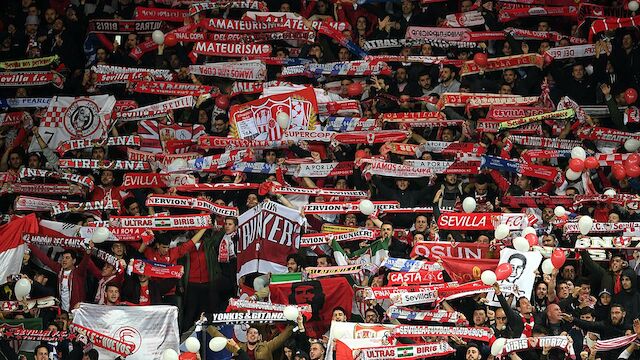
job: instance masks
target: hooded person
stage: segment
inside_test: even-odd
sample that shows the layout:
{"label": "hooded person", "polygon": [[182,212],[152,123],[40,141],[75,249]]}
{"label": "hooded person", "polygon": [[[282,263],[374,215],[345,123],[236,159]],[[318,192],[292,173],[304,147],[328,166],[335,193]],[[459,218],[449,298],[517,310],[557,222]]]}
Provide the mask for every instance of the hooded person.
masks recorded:
{"label": "hooded person", "polygon": [[637,276],[632,269],[626,268],[628,269],[623,270],[621,276],[621,281],[622,291],[613,296],[613,303],[619,304],[623,306],[629,314],[639,314],[640,310],[640,294],[637,290]]}

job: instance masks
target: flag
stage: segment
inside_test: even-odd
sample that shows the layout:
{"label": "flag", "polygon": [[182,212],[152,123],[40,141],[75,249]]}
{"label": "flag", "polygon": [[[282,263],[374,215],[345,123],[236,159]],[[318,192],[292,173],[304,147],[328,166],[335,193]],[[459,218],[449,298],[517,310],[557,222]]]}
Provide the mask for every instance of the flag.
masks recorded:
{"label": "flag", "polygon": [[358,250],[349,255],[345,252],[335,239],[331,242],[331,246],[334,252],[334,257],[337,265],[343,266],[348,265],[362,264],[366,267],[372,265],[379,268],[381,265],[388,256],[389,239],[375,241],[366,247]]}
{"label": "flag", "polygon": [[456,281],[460,283],[464,283],[479,280],[483,271],[488,270],[495,270],[500,259],[473,259],[441,256],[442,264],[445,270],[450,277],[452,281]]}
{"label": "flag", "polygon": [[310,338],[320,338],[324,335],[331,325],[332,313],[334,308],[339,306],[345,309],[347,318],[351,317],[352,301],[354,294],[353,288],[346,279],[345,277],[330,277],[317,280],[284,284],[270,284],[269,288],[272,302],[282,304],[309,304],[312,308],[312,317],[305,323],[305,328]]}
{"label": "flag", "polygon": [[297,252],[299,246],[301,225],[304,219],[298,211],[272,201],[262,203],[242,214],[238,219],[238,234],[239,238],[237,259],[238,269],[237,278],[253,272],[268,273],[287,273],[286,260],[287,255]]}
{"label": "flag", "polygon": [[[312,87],[307,87],[301,90],[268,96],[263,98],[246,103],[232,106],[229,112],[230,136],[238,138],[260,140],[278,140],[282,138],[284,131],[283,127],[289,130],[316,130],[318,107],[315,92]],[[287,123],[283,126],[279,124],[278,118],[283,116]]]}
{"label": "flag", "polygon": [[[56,149],[62,142],[74,139],[101,139],[107,136],[110,123],[110,117],[116,101],[115,96],[105,95],[87,97],[54,97],[50,102],[40,122],[40,134],[50,149]],[[29,151],[42,151],[35,137],[30,144]]]}
{"label": "flag", "polygon": [[270,280],[270,284],[283,283],[289,283],[302,281],[302,273],[300,272],[295,272],[295,273],[273,274],[271,274]]}
{"label": "flag", "polygon": [[[6,319],[0,320],[0,332],[5,332],[2,330],[7,329],[43,330],[42,318],[25,318],[23,319]],[[25,340],[20,340],[10,339],[9,344],[14,351],[19,352],[20,355],[32,355],[35,348],[41,341]]]}
{"label": "flag", "polygon": [[0,226],[0,284],[7,283],[7,276],[20,273],[23,256],[26,246],[22,239],[23,233],[35,233],[38,229],[38,222],[34,213],[23,217],[15,217],[7,224]]}
{"label": "flag", "polygon": [[[203,125],[195,124],[188,124],[174,123],[169,125],[160,123],[153,120],[143,120],[138,123],[138,134],[141,138],[141,145],[140,150],[155,153],[165,152],[174,153],[167,151],[169,147],[169,141],[176,140],[190,140],[196,143],[200,136],[207,134]],[[185,153],[191,151],[191,145],[183,146],[176,149],[175,153]]]}
{"label": "flag", "polygon": [[[81,303],[79,308],[73,311],[73,324],[78,325],[100,334],[117,340],[126,344],[131,350],[131,354],[127,356],[127,360],[144,360],[160,358],[164,349],[173,349],[177,351],[179,346],[178,313],[177,307],[165,305],[141,306],[109,306]],[[96,346],[101,358],[110,359],[115,358],[115,353]]]}

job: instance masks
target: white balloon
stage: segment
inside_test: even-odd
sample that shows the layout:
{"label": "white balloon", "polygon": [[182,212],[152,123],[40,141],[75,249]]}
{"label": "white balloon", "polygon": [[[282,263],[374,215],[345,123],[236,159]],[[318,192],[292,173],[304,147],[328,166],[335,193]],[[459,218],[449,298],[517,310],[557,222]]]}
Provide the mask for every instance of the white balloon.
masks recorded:
{"label": "white balloon", "polygon": [[516,237],[512,242],[515,249],[522,252],[525,252],[529,251],[530,246],[528,241],[526,238],[522,237]]}
{"label": "white balloon", "polygon": [[227,339],[223,337],[215,337],[211,339],[209,343],[209,347],[212,351],[217,352],[222,351],[225,347],[227,343]]}
{"label": "white balloon", "polygon": [[490,270],[486,270],[482,272],[481,277],[481,281],[486,285],[491,286],[496,283],[497,280],[495,272],[494,272]]}
{"label": "white balloon", "polygon": [[289,115],[284,112],[280,111],[282,112],[277,113],[276,118],[276,120],[279,126],[283,129],[287,129],[289,125],[289,121],[290,119]]}
{"label": "white balloon", "polygon": [[367,199],[364,199],[359,202],[359,209],[361,213],[368,216],[369,215],[373,214],[375,210],[375,206],[374,205],[371,201]]}
{"label": "white balloon", "polygon": [[296,321],[299,315],[299,311],[297,307],[289,305],[290,306],[286,306],[283,310],[283,313],[285,318],[290,321]]}
{"label": "white balloon", "polygon": [[579,146],[575,146],[571,151],[571,158],[575,158],[583,160],[587,159],[586,158],[586,154],[585,150],[581,147]]}
{"label": "white balloon", "polygon": [[475,211],[477,203],[476,202],[475,198],[471,197],[466,197],[463,201],[462,206],[463,210],[467,213],[471,213]]}
{"label": "white balloon", "polygon": [[107,228],[103,227],[96,227],[91,237],[91,239],[95,245],[96,244],[102,243],[107,240],[110,234],[109,230]]}
{"label": "white balloon", "polygon": [[172,172],[183,171],[188,169],[188,164],[186,160],[182,158],[177,158],[168,165],[167,170],[167,171],[171,173]]}
{"label": "white balloon", "polygon": [[[640,141],[634,138],[630,138],[625,141],[624,146],[625,150],[629,152],[633,152],[637,151],[640,147]],[[632,1],[636,3],[636,6],[638,6],[636,1]],[[630,1],[629,6],[632,5]],[[634,11],[636,10],[631,10]]]}
{"label": "white balloon", "polygon": [[576,172],[568,168],[565,174],[567,179],[571,181],[575,181],[575,180],[579,179],[582,173],[580,172]]}
{"label": "white balloon", "polygon": [[524,237],[528,234],[536,234],[536,230],[533,227],[529,226],[522,231],[522,235],[520,236]]}
{"label": "white balloon", "polygon": [[579,230],[582,235],[587,235],[590,231],[593,225],[593,219],[589,216],[581,216],[579,220],[578,219],[578,224]]}
{"label": "white balloon", "polygon": [[613,197],[618,193],[614,190],[616,189],[607,189],[604,193],[604,195],[609,197]]}
{"label": "white balloon", "polygon": [[631,1],[629,1],[628,6],[629,10],[633,12],[637,11],[640,6],[640,5],[637,1],[633,0]]}
{"label": "white balloon", "polygon": [[557,217],[565,216],[566,212],[565,208],[561,206],[556,206],[554,210],[554,215]]}
{"label": "white balloon", "polygon": [[491,355],[496,356],[502,352],[507,340],[506,338],[499,338],[495,340],[491,346]]}
{"label": "white balloon", "polygon": [[253,282],[253,286],[254,290],[259,291],[266,287],[267,285],[267,280],[264,275],[263,276],[259,276],[255,278]]}
{"label": "white balloon", "polygon": [[501,240],[505,238],[509,235],[510,230],[507,224],[499,224],[495,229],[494,235],[497,240]]}
{"label": "white balloon", "polygon": [[166,349],[162,354],[162,360],[177,360],[179,359],[179,355],[178,354],[175,350],[171,349]]}
{"label": "white balloon", "polygon": [[197,353],[200,349],[200,341],[195,337],[190,337],[185,340],[185,346],[188,352],[193,353]]}
{"label": "white balloon", "polygon": [[155,44],[160,45],[164,43],[164,39],[165,37],[164,33],[160,30],[155,30],[152,34],[152,39]]}
{"label": "white balloon", "polygon": [[552,262],[550,258],[546,259],[542,262],[542,270],[544,274],[551,274],[554,269],[553,263]]}
{"label": "white balloon", "polygon": [[31,288],[31,282],[27,279],[22,278],[17,281],[14,288],[14,294],[17,300],[23,300],[30,294]]}

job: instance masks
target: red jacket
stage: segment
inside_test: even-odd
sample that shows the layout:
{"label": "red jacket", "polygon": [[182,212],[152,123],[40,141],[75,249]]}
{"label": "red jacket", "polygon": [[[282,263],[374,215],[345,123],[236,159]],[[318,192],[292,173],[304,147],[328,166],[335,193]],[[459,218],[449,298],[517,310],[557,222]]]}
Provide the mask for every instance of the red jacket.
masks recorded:
{"label": "red jacket", "polygon": [[[70,309],[74,308],[76,304],[85,301],[86,296],[85,285],[86,287],[87,266],[90,256],[85,254],[79,264],[75,268],[71,270],[69,288],[70,286]],[[53,260],[45,253],[36,246],[32,245],[28,245],[34,255],[45,265],[58,274],[58,299],[60,296],[60,289],[63,276],[62,275],[63,270],[61,264]]]}

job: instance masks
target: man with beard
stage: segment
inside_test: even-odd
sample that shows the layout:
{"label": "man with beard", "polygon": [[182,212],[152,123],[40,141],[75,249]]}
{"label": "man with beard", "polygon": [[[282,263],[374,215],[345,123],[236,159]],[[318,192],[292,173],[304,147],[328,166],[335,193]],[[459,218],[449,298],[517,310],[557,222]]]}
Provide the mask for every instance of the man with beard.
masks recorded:
{"label": "man with beard", "polygon": [[[548,291],[549,287],[546,282],[540,281],[535,287],[535,292],[533,305],[536,313],[540,313],[545,312],[547,307],[551,301],[551,297],[549,296]],[[555,298],[555,292],[552,297]]]}
{"label": "man with beard", "polygon": [[[500,286],[496,283],[493,287],[501,307],[497,309],[495,313],[496,321],[496,329],[501,333],[507,333],[511,336],[505,336],[503,337],[516,338],[523,334],[527,336],[531,336],[531,332],[534,325],[534,318],[532,314],[532,308],[530,301],[524,297],[523,297],[518,300],[516,308],[520,311],[520,314],[513,310],[512,308],[501,292]],[[504,314],[500,316],[504,319],[498,320],[499,314]]]}
{"label": "man with beard", "polygon": [[621,280],[622,272],[625,266],[623,258],[620,254],[612,254],[609,265],[609,269],[606,270],[593,261],[588,251],[582,250],[580,254],[585,266],[589,271],[591,283],[600,283],[600,287],[599,290],[604,289],[613,289],[613,296],[619,293],[623,290]]}
{"label": "man with beard", "polygon": [[[610,311],[610,317],[605,321],[587,321],[579,319],[575,319],[571,314],[562,314],[562,318],[566,321],[584,330],[593,332],[600,335],[600,339],[605,340],[616,338],[631,333],[632,327],[625,323],[626,311],[623,306],[616,304],[612,304]],[[618,355],[624,350],[622,348],[600,353],[602,360],[609,360],[618,359]]]}
{"label": "man with beard", "polygon": [[459,92],[460,88],[460,82],[455,79],[457,70],[454,65],[447,65],[444,66],[440,72],[439,80],[440,84],[433,89],[432,92],[441,95],[445,93]]}

